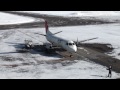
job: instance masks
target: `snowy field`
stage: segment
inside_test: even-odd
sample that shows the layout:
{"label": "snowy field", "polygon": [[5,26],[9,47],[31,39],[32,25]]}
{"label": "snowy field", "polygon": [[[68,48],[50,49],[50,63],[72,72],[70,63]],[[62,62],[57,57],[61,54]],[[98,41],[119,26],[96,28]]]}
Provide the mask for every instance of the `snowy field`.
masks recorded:
{"label": "snowy field", "polygon": [[[41,41],[45,42],[46,41],[45,37],[39,35],[36,33],[41,33],[45,34],[45,29],[43,28],[34,28],[32,29],[15,29],[3,31],[1,29],[0,34],[1,38],[0,39],[0,78],[23,78],[42,79],[88,79],[110,79],[106,77],[108,72],[106,69],[106,67],[94,63],[89,61],[87,62],[83,60],[75,60],[76,63],[69,64],[65,66],[64,67],[61,63],[53,64],[49,64],[45,63],[41,64],[38,64],[39,61],[44,61],[57,60],[61,58],[58,56],[50,56],[52,57],[41,55],[41,53],[34,52],[32,53],[20,53],[13,53],[11,52],[16,52],[15,44],[13,43],[24,43],[25,38],[26,39],[30,39],[34,40],[34,43],[39,43],[37,42]],[[89,41],[89,43],[109,43],[113,45],[113,47],[118,48],[116,49],[115,49],[112,55],[116,56],[115,57],[120,59],[120,58],[118,55],[118,54],[120,51],[120,36],[119,32],[120,24],[108,24],[104,25],[95,25],[67,27],[61,27],[51,28],[49,29],[53,32],[62,31],[60,30],[64,31],[56,36],[68,38],[74,40],[76,40],[78,36],[80,42],[80,40],[82,40],[91,38],[95,37],[99,37],[98,38],[97,40]],[[25,35],[20,32],[17,31],[19,30],[32,36],[39,40],[38,41]],[[120,74],[113,72],[113,77],[111,78],[119,78],[120,76]],[[16,67],[12,67],[9,65],[19,65]],[[64,61],[67,62],[69,62],[69,60]]]}
{"label": "snowy field", "polygon": [[35,21],[35,19],[34,18],[26,17],[19,16],[10,14],[8,14],[0,12],[0,25],[5,25],[12,24],[16,24],[27,23]]}

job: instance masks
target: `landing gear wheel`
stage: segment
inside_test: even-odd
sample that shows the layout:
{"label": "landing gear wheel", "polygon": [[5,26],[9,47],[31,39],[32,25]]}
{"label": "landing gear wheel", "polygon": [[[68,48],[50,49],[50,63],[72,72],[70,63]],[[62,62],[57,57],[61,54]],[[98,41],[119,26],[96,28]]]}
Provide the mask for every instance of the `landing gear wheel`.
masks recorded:
{"label": "landing gear wheel", "polygon": [[73,55],[70,55],[70,57],[73,57]]}

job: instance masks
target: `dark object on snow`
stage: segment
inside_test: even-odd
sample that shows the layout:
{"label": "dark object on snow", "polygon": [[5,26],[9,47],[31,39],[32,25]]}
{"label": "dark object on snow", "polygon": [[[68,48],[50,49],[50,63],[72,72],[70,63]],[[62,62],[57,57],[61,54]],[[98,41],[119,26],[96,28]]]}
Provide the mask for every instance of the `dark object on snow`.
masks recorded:
{"label": "dark object on snow", "polygon": [[120,54],[120,53],[118,54],[119,56]]}
{"label": "dark object on snow", "polygon": [[110,77],[111,79],[112,75],[112,66],[108,66],[110,67],[106,69],[110,72],[108,72],[108,77]]}

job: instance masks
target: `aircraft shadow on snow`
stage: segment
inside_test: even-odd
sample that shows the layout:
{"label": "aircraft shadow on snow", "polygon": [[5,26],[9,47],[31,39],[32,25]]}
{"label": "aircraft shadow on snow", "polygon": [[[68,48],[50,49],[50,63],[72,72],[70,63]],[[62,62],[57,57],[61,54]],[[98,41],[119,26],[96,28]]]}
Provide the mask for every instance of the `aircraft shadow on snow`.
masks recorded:
{"label": "aircraft shadow on snow", "polygon": [[6,43],[10,46],[12,46],[16,48],[16,51],[10,52],[4,52],[0,53],[0,54],[4,54],[17,53],[25,53],[38,54],[45,56],[55,56],[59,54],[55,52],[58,51],[60,52],[61,51],[66,51],[61,48],[56,48],[48,50],[47,51],[44,45],[34,45],[34,47],[30,49],[26,49],[25,45],[27,44],[23,43],[18,43],[8,42],[4,42]]}

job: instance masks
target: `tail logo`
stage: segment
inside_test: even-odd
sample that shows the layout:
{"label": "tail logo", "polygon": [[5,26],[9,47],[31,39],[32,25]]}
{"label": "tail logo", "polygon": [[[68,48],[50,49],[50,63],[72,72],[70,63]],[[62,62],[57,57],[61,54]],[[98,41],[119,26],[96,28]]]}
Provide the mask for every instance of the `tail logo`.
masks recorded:
{"label": "tail logo", "polygon": [[46,20],[45,22],[46,34],[48,31],[48,24]]}

